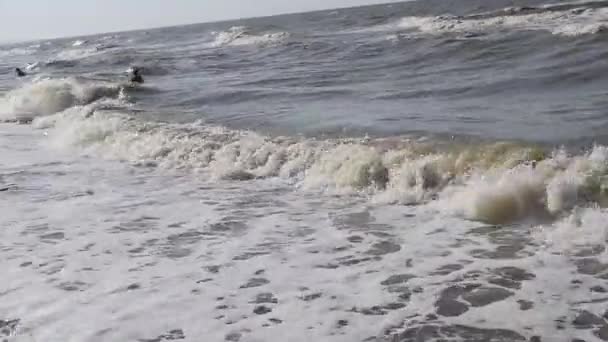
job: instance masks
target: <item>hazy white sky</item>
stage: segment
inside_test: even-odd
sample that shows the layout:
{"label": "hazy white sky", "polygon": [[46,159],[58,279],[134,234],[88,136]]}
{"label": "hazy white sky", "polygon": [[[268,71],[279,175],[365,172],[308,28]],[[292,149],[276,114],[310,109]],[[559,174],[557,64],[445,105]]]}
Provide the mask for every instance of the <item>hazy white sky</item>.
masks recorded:
{"label": "hazy white sky", "polygon": [[376,3],[390,2],[392,0],[0,0],[0,41],[5,41],[79,35],[96,33],[192,23],[293,12],[352,6]]}

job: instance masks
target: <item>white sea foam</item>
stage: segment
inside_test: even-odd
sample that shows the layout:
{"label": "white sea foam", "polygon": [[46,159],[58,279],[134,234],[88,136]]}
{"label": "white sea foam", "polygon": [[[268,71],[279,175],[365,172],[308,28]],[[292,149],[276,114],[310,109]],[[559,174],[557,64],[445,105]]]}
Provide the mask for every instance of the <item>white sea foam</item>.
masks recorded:
{"label": "white sea foam", "polygon": [[76,47],[81,46],[88,43],[88,41],[86,40],[77,40],[72,43],[72,46]]}
{"label": "white sea foam", "polygon": [[[604,246],[608,241],[608,227],[605,223],[608,216],[607,210],[592,207],[590,208],[579,208],[556,223],[541,225],[534,230],[534,235],[537,240],[543,243],[546,248],[553,252],[564,253],[572,255],[577,253],[592,246]],[[608,262],[608,253],[599,253],[603,262]]]}
{"label": "white sea foam", "polygon": [[[567,323],[556,327],[555,320],[577,316],[582,309],[601,317],[605,309],[601,294],[589,293],[590,286],[605,286],[604,280],[575,272],[575,254],[606,242],[605,212],[592,207],[574,212],[556,222],[539,227],[493,227],[452,217],[427,206],[369,206],[365,198],[328,196],[292,191],[287,183],[269,179],[240,183],[172,174],[49,149],[48,138],[25,126],[0,125],[0,151],[6,160],[2,165],[3,194],[0,198],[0,225],[9,228],[0,231],[4,246],[0,263],[10,281],[2,282],[5,338],[10,341],[71,340],[86,341],[142,339],[231,340],[273,341],[277,340],[342,342],[365,339],[401,339],[405,336],[426,336],[439,325],[450,327],[449,335],[459,339],[475,336],[485,340],[525,340],[537,335],[556,340],[565,334],[581,339],[593,333]],[[125,130],[129,124],[116,115],[94,117],[73,127],[104,126],[107,132]],[[458,300],[465,312],[450,317],[441,311],[443,301]],[[339,148],[378,163],[369,147],[357,150],[353,145]],[[524,242],[526,249],[511,256],[491,257],[495,249],[513,252]],[[144,140],[154,135],[152,128],[137,125]],[[261,137],[238,134],[244,140],[255,140],[250,145],[263,146]],[[111,136],[76,139],[82,144],[106,140]],[[552,158],[562,167],[570,164],[567,154]],[[527,243],[515,234],[529,230],[535,232]],[[345,164],[330,164],[322,170],[352,169]],[[217,128],[214,134],[235,137],[235,132]],[[585,157],[593,163],[602,160],[600,152]],[[182,125],[181,132],[188,128],[194,141],[198,129]],[[501,336],[507,328],[522,337]],[[475,335],[457,331],[473,326]],[[67,122],[54,124],[58,132]],[[500,238],[493,242],[487,238],[497,234]],[[430,159],[421,164],[428,165],[438,160]],[[525,303],[530,309],[518,309]]]}
{"label": "white sea foam", "polygon": [[35,70],[39,69],[40,64],[39,62],[36,62],[28,64],[25,68],[28,71],[37,71]]}

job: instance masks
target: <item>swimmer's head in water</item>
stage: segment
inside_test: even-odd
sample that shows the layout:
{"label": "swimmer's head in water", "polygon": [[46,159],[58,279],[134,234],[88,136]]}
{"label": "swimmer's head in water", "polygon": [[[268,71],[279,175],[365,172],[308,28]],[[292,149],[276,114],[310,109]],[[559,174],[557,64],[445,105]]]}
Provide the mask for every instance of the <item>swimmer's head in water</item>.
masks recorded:
{"label": "swimmer's head in water", "polygon": [[19,68],[15,68],[15,71],[18,77],[21,77],[26,76],[26,73],[24,72]]}
{"label": "swimmer's head in water", "polygon": [[142,69],[136,66],[131,66],[126,72],[126,73],[132,75],[141,73],[140,72],[141,70]]}
{"label": "swimmer's head in water", "polygon": [[140,68],[136,67],[132,67],[130,73],[130,81],[136,83],[144,83],[143,77],[141,76],[140,72]]}

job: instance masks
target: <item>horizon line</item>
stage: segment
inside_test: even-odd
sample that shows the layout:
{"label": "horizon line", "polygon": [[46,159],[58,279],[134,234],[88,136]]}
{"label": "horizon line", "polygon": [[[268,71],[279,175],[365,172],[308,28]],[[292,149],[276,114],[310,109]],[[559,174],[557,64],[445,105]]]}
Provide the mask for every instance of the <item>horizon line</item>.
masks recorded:
{"label": "horizon line", "polygon": [[375,4],[368,4],[344,7],[340,7],[321,9],[300,11],[288,12],[284,12],[275,14],[246,17],[237,17],[214,20],[197,22],[190,22],[179,24],[175,24],[156,26],[152,26],[122,30],[114,30],[84,34],[54,36],[35,38],[30,38],[0,41],[0,46],[4,45],[26,43],[48,40],[50,41],[73,38],[81,38],[107,34],[131,33],[141,31],[149,30],[166,29],[199,25],[224,23],[232,21],[236,21],[268,18],[278,16],[283,16],[313,13],[336,10],[345,10],[368,7],[392,5],[398,3],[410,2],[414,0],[385,0],[386,2]]}

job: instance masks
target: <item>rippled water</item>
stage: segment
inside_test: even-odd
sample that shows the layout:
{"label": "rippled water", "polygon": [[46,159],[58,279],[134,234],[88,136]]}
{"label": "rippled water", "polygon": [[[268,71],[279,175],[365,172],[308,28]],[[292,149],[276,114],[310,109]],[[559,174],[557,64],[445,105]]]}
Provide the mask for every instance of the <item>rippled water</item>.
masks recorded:
{"label": "rippled water", "polygon": [[[6,275],[0,286],[0,338],[12,341],[172,341],[581,341],[608,340],[608,269],[606,220],[608,151],[604,144],[607,2],[450,2],[434,0],[246,20],[0,46],[0,171],[0,262]],[[125,72],[134,65],[143,69],[145,84],[129,85]],[[10,73],[18,65],[29,75],[17,80]]]}

